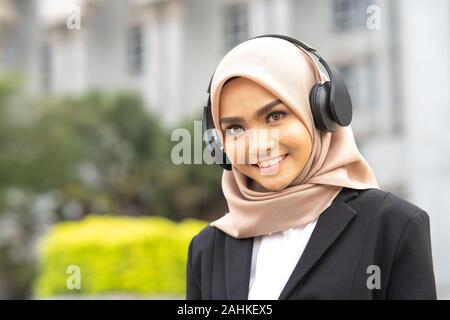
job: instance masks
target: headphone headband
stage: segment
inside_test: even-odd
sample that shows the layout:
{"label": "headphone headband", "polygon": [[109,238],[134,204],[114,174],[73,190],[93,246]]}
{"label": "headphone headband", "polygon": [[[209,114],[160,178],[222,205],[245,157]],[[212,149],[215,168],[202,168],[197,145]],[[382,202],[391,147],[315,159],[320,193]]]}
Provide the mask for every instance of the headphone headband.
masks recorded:
{"label": "headphone headband", "polygon": [[[331,81],[332,79],[332,72],[329,65],[326,62],[318,53],[316,49],[305,42],[296,39],[288,36],[276,34],[266,34],[268,35],[264,35],[256,36],[247,40],[245,41],[247,41],[258,38],[267,37],[280,38],[300,47],[316,56],[319,61],[325,68],[330,78]],[[210,91],[212,80],[214,76],[215,72],[214,72],[210,80],[209,85],[207,91],[208,94],[210,94]]]}

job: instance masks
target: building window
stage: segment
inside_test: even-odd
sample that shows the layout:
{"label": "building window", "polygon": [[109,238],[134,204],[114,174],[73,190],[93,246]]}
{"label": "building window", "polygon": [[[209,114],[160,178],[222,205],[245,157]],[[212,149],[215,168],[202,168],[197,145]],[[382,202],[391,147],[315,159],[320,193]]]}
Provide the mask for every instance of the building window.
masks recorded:
{"label": "building window", "polygon": [[373,57],[370,56],[356,63],[345,65],[338,68],[349,90],[354,106],[363,109],[371,109],[376,108],[380,101],[379,96],[379,89],[378,74],[376,66],[376,62]]}
{"label": "building window", "polygon": [[379,89],[378,74],[374,57],[370,56],[365,60],[365,65],[367,81],[367,102],[368,106],[372,109],[377,107],[380,102],[379,95]]}
{"label": "building window", "polygon": [[128,50],[127,54],[128,60],[128,70],[130,74],[135,75],[140,75],[143,71],[143,66],[144,62],[143,60],[144,56],[143,39],[143,33],[142,26],[134,26],[129,28],[127,36],[127,46]]}
{"label": "building window", "polygon": [[358,69],[356,64],[349,64],[343,65],[338,67],[338,70],[344,81],[348,89],[352,102],[353,108],[357,107],[360,103],[361,99],[360,98],[360,91],[358,85],[359,81],[358,80]]}
{"label": "building window", "polygon": [[248,9],[246,3],[237,3],[226,6],[224,9],[224,27],[225,51],[229,50],[241,42],[247,40],[248,36]]}
{"label": "building window", "polygon": [[51,91],[53,83],[52,79],[53,77],[53,56],[52,49],[49,45],[45,45],[41,50],[41,75],[42,83],[44,91]]}
{"label": "building window", "polygon": [[367,8],[370,4],[370,0],[333,0],[333,7],[334,27],[339,31],[349,30],[355,28],[362,27],[366,26],[367,13],[366,12]]}
{"label": "building window", "polygon": [[354,127],[355,129],[359,129],[359,134],[367,135],[378,130],[380,121],[379,117],[380,117],[379,109],[381,101],[380,92],[379,74],[377,68],[375,56],[368,56],[349,64],[338,67],[339,72],[342,76],[351,96],[354,114],[358,119]]}

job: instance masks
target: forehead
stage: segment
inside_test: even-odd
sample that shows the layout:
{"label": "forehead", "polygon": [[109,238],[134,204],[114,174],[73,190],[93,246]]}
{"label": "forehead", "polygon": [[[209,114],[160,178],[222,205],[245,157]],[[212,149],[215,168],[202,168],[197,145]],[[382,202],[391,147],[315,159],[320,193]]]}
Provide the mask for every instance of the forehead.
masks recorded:
{"label": "forehead", "polygon": [[227,80],[221,91],[219,100],[220,108],[220,116],[243,114],[258,109],[268,102],[278,98],[265,88],[254,81],[243,77],[236,77]]}

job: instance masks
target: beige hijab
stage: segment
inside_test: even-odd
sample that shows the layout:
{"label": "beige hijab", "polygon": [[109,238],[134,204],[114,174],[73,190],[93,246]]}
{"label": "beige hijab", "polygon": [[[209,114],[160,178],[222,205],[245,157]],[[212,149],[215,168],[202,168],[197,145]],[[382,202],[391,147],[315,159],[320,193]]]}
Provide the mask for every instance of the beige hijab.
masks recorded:
{"label": "beige hijab", "polygon": [[223,145],[223,133],[219,124],[219,98],[222,87],[227,79],[237,76],[245,77],[256,82],[278,97],[294,112],[305,125],[311,136],[313,145],[311,155],[305,167],[298,177],[286,188],[281,191],[260,191],[256,188],[249,188],[251,179],[243,174],[233,165],[231,171],[223,170],[222,187],[230,212],[209,224],[236,238],[244,238],[258,236],[308,224],[316,219],[328,207],[343,187],[358,189],[379,188],[374,174],[356,146],[351,126],[338,128],[335,133],[323,133],[315,127],[309,103],[309,91],[316,82],[329,80],[325,74],[321,72],[315,60],[305,51],[282,39],[265,37],[253,39],[241,43],[228,52],[218,65],[211,86],[211,102],[213,121]]}

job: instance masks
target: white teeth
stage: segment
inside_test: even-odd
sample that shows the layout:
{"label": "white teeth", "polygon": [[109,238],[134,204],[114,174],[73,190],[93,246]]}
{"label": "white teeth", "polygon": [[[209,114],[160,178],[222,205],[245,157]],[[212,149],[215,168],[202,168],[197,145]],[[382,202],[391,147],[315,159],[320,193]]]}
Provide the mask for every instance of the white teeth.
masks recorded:
{"label": "white teeth", "polygon": [[260,168],[264,168],[272,166],[282,161],[285,157],[285,155],[284,155],[277,158],[270,160],[266,161],[258,162],[258,165]]}

